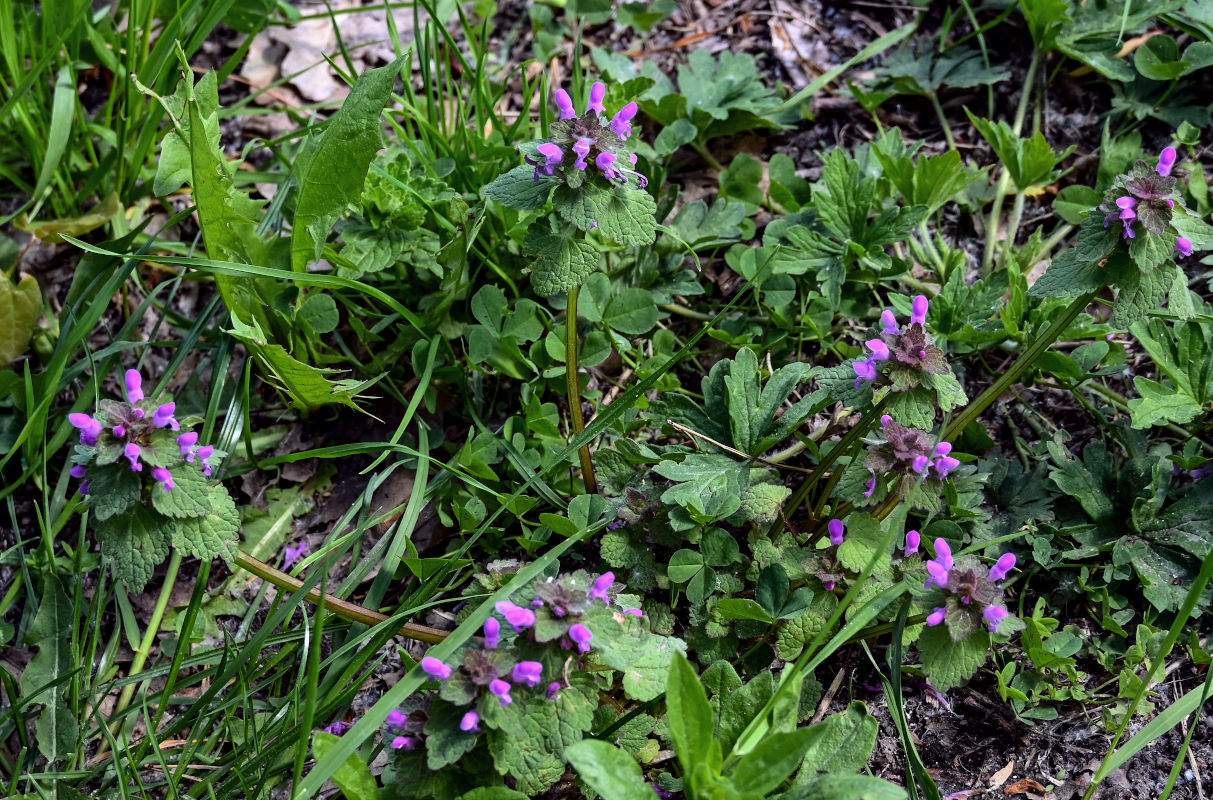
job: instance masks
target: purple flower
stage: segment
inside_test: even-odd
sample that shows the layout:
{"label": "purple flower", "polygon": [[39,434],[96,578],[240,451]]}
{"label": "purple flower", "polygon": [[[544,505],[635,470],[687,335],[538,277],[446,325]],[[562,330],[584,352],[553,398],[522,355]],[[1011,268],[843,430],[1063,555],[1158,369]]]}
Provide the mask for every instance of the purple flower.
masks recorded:
{"label": "purple flower", "polygon": [[946,614],[946,608],[938,607],[930,614],[926,618],[927,625],[934,626],[943,622]]}
{"label": "purple flower", "polygon": [[562,685],[558,682],[553,682],[548,685],[546,693],[547,698],[551,700],[556,699],[557,696]]}
{"label": "purple flower", "polygon": [[886,428],[893,420],[891,416],[887,414],[883,414],[880,419],[881,424],[882,428]]}
{"label": "purple flower", "polygon": [[287,545],[284,552],[284,556],[283,565],[284,569],[288,569],[294,565],[304,555],[308,549],[308,544],[306,540],[300,540],[296,546]]}
{"label": "purple flower", "polygon": [[912,530],[906,533],[906,543],[903,553],[907,557],[916,553],[919,548],[921,539],[920,534],[917,530]]}
{"label": "purple flower", "polygon": [[1192,254],[1193,247],[1192,242],[1185,237],[1178,236],[1174,250],[1178,253],[1178,258],[1184,258]]}
{"label": "purple flower", "polygon": [[113,429],[113,433],[116,438],[123,438],[126,436],[127,430],[125,426],[121,425],[115,425]]}
{"label": "purple flower", "polygon": [[137,472],[142,471],[143,466],[138,460],[141,453],[141,448],[136,444],[132,442],[127,444],[124,450],[124,455],[130,462],[131,466],[131,470]]}
{"label": "purple flower", "polygon": [[864,496],[870,498],[875,492],[877,485],[877,477],[874,470],[869,469],[869,471],[871,476],[865,487]]}
{"label": "purple flower", "polygon": [[933,466],[940,478],[945,478],[949,472],[954,470],[960,466],[961,462],[956,458],[949,456],[944,456],[935,460]]}
{"label": "purple flower", "polygon": [[674,797],[676,793],[662,789],[658,783],[654,782],[650,782],[650,785],[661,800],[668,800]]}
{"label": "purple flower", "polygon": [[823,587],[825,591],[833,591],[836,585],[835,581],[831,580],[823,581]]}
{"label": "purple flower", "polygon": [[506,680],[496,679],[489,684],[489,691],[500,698],[502,707],[510,705],[513,701],[510,695],[511,686]]}
{"label": "purple flower", "polygon": [[175,402],[169,402],[159,406],[154,413],[153,422],[154,427],[159,428],[169,427],[174,431],[179,431],[179,423],[174,419],[175,406]]}
{"label": "purple flower", "polygon": [[927,582],[928,587],[932,583],[941,587],[946,587],[948,582],[949,573],[939,562],[932,560],[926,561],[926,567],[930,577]]}
{"label": "purple flower", "polygon": [[410,752],[416,747],[417,741],[416,737],[403,736],[396,736],[392,741],[390,746],[394,749]]}
{"label": "purple flower", "polygon": [[386,720],[387,725],[398,730],[403,730],[408,720],[408,716],[398,709],[393,709],[389,714]]}
{"label": "purple flower", "polygon": [[573,625],[569,630],[569,638],[578,645],[579,652],[584,653],[588,652],[591,648],[589,643],[593,638],[593,634],[588,627],[579,623]]}
{"label": "purple flower", "polygon": [[168,492],[175,488],[175,484],[171,472],[165,468],[157,467],[152,470],[152,477],[163,486],[165,491]]}
{"label": "purple flower", "polygon": [[435,657],[427,656],[422,659],[420,663],[422,670],[435,679],[440,681],[448,679],[452,673],[452,668]]}
{"label": "purple flower", "polygon": [[855,384],[855,389],[859,387],[863,381],[874,381],[877,377],[878,373],[873,359],[869,358],[863,361],[857,361],[852,364],[853,368],[857,376]]}
{"label": "purple flower", "polygon": [[194,432],[188,432],[177,437],[177,443],[179,447],[181,455],[191,462],[195,459],[192,450],[198,439],[198,433]]}
{"label": "purple flower", "polygon": [[593,138],[580,138],[573,144],[572,149],[576,157],[574,167],[580,170],[585,170],[588,165],[586,160],[595,141]]}
{"label": "purple flower", "polygon": [[73,478],[80,479],[84,478],[86,473],[86,469],[85,465],[78,464],[71,467],[69,473]]}
{"label": "purple flower", "polygon": [[1131,221],[1124,221],[1124,228],[1123,239],[1135,239],[1135,233],[1132,227]]}
{"label": "purple flower", "polygon": [[577,115],[573,104],[569,95],[563,88],[556,90],[555,95],[556,104],[560,112],[560,120],[574,119]]}
{"label": "purple flower", "polygon": [[911,469],[918,474],[923,474],[930,464],[930,459],[924,455],[919,455],[912,460]]}
{"label": "purple flower", "polygon": [[626,141],[631,134],[631,120],[636,116],[638,109],[636,102],[630,102],[622,108],[617,113],[611,121],[610,126],[613,131],[618,135],[621,141]]}
{"label": "purple flower", "polygon": [[142,378],[140,373],[134,369],[126,370],[125,377],[125,383],[127,390],[128,399],[130,403],[138,403],[144,399],[144,394],[141,388]]}
{"label": "purple flower", "polygon": [[479,726],[480,716],[474,709],[464,714],[460,723],[460,729],[465,732],[474,732],[480,730]]}
{"label": "purple flower", "polygon": [[936,445],[934,452],[935,456],[945,456],[949,455],[953,447],[950,442],[942,441]]}
{"label": "purple flower", "polygon": [[86,480],[81,483],[79,490],[79,494],[83,495],[87,495],[91,480]]}
{"label": "purple flower", "polygon": [[520,607],[509,601],[502,601],[497,603],[495,607],[498,612],[503,615],[517,633],[535,624],[537,618],[532,610]]}
{"label": "purple flower", "polygon": [[991,632],[996,632],[1002,620],[1010,615],[1006,609],[1000,606],[994,605],[985,608],[983,612],[983,617],[987,623],[988,627]]}
{"label": "purple flower", "polygon": [[912,302],[912,312],[910,320],[911,324],[920,324],[925,325],[928,308],[928,299],[923,295],[917,295]]}
{"label": "purple flower", "polygon": [[1162,150],[1156,170],[1160,176],[1169,176],[1177,159],[1177,153],[1175,148],[1168,146]]}
{"label": "purple flower", "polygon": [[1136,199],[1130,196],[1117,198],[1116,204],[1121,210],[1119,217],[1122,221],[1130,221],[1136,219],[1137,215],[1133,209],[1137,202]]}
{"label": "purple flower", "polygon": [[890,359],[890,351],[887,344],[882,339],[871,339],[866,342],[866,346],[871,350],[873,354],[872,358],[878,361],[884,361]]}
{"label": "purple flower", "polygon": [[598,81],[592,84],[590,92],[590,97],[587,109],[594,111],[600,114],[605,112],[603,102],[605,95],[605,86],[602,82]]}
{"label": "purple flower", "polygon": [[69,423],[80,430],[80,441],[87,446],[95,446],[103,429],[102,424],[87,414],[79,413],[73,413],[68,416]]}
{"label": "purple flower", "polygon": [[554,167],[559,165],[563,159],[563,152],[559,146],[550,142],[545,142],[537,147],[538,152],[544,156],[548,167]]}
{"label": "purple flower", "polygon": [[337,721],[323,728],[324,732],[339,736],[343,735],[350,727],[350,725],[343,721]]}
{"label": "purple flower", "polygon": [[990,580],[997,581],[1004,579],[1016,563],[1016,558],[1014,554],[1010,553],[1006,553],[1001,556],[996,563],[990,570],[989,575]]}
{"label": "purple flower", "polygon": [[215,449],[211,446],[201,446],[195,452],[199,459],[200,457],[204,470],[204,475],[208,477],[212,475],[212,469],[209,460]]}
{"label": "purple flower", "polygon": [[610,602],[608,594],[609,589],[615,581],[615,577],[613,572],[608,571],[600,576],[596,579],[589,594],[592,599],[599,599],[609,606]]}
{"label": "purple flower", "polygon": [[897,322],[893,310],[885,309],[881,314],[882,332],[889,335],[896,335],[900,333],[900,327]]}
{"label": "purple flower", "polygon": [[491,617],[484,623],[484,641],[486,649],[496,649],[500,642],[500,624],[496,618]]}
{"label": "purple flower", "polygon": [[616,156],[612,153],[604,151],[598,154],[595,160],[595,164],[599,170],[601,170],[604,176],[609,179],[614,179],[621,176],[615,169]]}
{"label": "purple flower", "polygon": [[524,684],[530,687],[535,687],[541,682],[543,665],[539,662],[533,661],[525,661],[517,663],[511,673],[511,678],[515,683]]}
{"label": "purple flower", "polygon": [[927,561],[926,567],[930,576],[926,582],[925,588],[929,588],[933,585],[947,588],[949,575],[954,563],[950,548],[945,540],[938,537],[935,542],[936,558]]}
{"label": "purple flower", "polygon": [[845,527],[840,519],[831,519],[828,523],[829,538],[832,545],[837,546],[842,544],[844,540]]}
{"label": "purple flower", "polygon": [[953,568],[954,560],[947,541],[942,538],[937,538],[935,541],[936,559],[949,571]]}
{"label": "purple flower", "polygon": [[625,609],[622,613],[625,615],[629,615],[639,617],[643,617],[643,611],[638,608],[633,609]]}

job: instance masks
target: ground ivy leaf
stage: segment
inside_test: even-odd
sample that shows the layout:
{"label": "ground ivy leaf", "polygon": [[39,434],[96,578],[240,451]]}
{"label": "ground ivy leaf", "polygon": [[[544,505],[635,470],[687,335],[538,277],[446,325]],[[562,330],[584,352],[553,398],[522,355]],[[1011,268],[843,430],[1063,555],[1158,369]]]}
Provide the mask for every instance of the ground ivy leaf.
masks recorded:
{"label": "ground ivy leaf", "polygon": [[112,571],[115,579],[133,591],[141,591],[153,574],[155,567],[168,556],[171,537],[169,530],[170,521],[141,506],[135,506],[126,512],[99,523],[95,529],[101,545],[102,558]]}
{"label": "ground ivy leaf", "polygon": [[675,653],[685,653],[686,645],[681,640],[648,632],[640,621],[627,617],[607,606],[595,604],[583,616],[585,623],[594,634],[593,649],[603,663],[622,673],[624,690],[630,698],[645,702],[664,692],[670,663]]}
{"label": "ground ivy leaf", "polygon": [[202,517],[211,512],[208,482],[199,465],[186,463],[176,469],[173,473],[175,487],[170,491],[166,491],[161,485],[156,485],[151,492],[152,506],[160,513],[166,516],[176,518]]}
{"label": "ground ivy leaf", "polygon": [[[233,562],[238,552],[239,515],[230,496],[221,485],[210,486],[205,503],[210,511],[206,516],[175,519],[172,528],[172,540],[174,547],[186,554],[208,561],[220,556],[229,564]],[[158,487],[152,490],[154,494],[161,491]],[[174,489],[170,494],[175,494],[179,489]]]}
{"label": "ground ivy leaf", "polygon": [[512,775],[517,781],[517,788],[531,797],[540,794],[556,782],[565,772],[564,748],[581,740],[592,724],[597,701],[597,693],[588,674],[578,673],[572,677],[570,685],[562,687],[553,701],[538,697],[517,700],[502,710],[501,716],[510,718],[511,724],[489,731],[488,742],[498,773]]}
{"label": "ground ivy leaf", "polygon": [[625,246],[636,246],[652,244],[655,240],[656,222],[656,202],[646,191],[624,187],[613,187],[605,207],[598,221],[597,230],[608,238]]}
{"label": "ground ivy leaf", "polygon": [[127,463],[102,466],[93,465],[87,472],[87,478],[90,482],[88,500],[95,518],[99,521],[103,521],[125,511],[139,500],[141,484],[137,473],[132,472]]}
{"label": "ground ivy leaf", "polygon": [[426,735],[425,745],[427,766],[430,770],[437,771],[455,763],[461,758],[474,749],[480,737],[477,733],[460,730],[460,723],[463,716],[469,709],[436,699],[431,702],[424,731]]}
{"label": "ground ivy leaf", "polygon": [[989,636],[984,630],[959,642],[953,641],[945,625],[937,625],[924,630],[918,642],[922,657],[922,664],[932,684],[942,692],[957,687],[969,679],[985,661],[989,651]]}
{"label": "ground ivy leaf", "polygon": [[535,169],[532,165],[523,164],[499,176],[482,188],[481,192],[487,198],[509,207],[524,211],[530,211],[542,207],[548,200],[556,181],[542,177],[537,182],[534,178]]}
{"label": "ground ivy leaf", "polygon": [[1164,262],[1148,273],[1131,272],[1119,283],[1112,321],[1117,327],[1127,328],[1153,311],[1160,310],[1164,301],[1168,295],[1177,269],[1173,262]]}
{"label": "ground ivy leaf", "polygon": [[545,297],[568,292],[572,289],[581,285],[598,268],[600,255],[597,249],[588,242],[569,233],[561,234],[543,232],[536,228],[527,237],[526,248],[535,258],[531,274],[532,285],[537,294]]}

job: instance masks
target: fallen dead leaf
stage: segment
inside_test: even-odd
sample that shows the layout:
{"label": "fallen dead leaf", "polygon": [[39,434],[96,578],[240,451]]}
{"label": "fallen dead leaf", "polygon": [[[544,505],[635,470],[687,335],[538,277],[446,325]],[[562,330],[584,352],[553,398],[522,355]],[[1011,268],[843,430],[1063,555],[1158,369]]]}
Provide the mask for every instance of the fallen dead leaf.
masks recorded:
{"label": "fallen dead leaf", "polygon": [[991,777],[990,789],[996,789],[1006,782],[1013,772],[1015,762],[1013,760]]}
{"label": "fallen dead leaf", "polygon": [[1040,793],[1045,793],[1045,788],[1042,784],[1032,779],[1026,778],[1013,783],[1004,790],[1005,795]]}

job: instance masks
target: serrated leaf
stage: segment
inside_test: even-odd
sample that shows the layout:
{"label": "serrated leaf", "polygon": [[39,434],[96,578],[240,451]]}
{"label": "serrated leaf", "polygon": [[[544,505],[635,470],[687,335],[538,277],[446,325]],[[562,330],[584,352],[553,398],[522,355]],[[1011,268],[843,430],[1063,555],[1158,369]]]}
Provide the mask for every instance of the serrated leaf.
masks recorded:
{"label": "serrated leaf", "polygon": [[959,642],[953,641],[945,625],[927,626],[921,635],[918,644],[922,657],[922,664],[931,683],[941,691],[947,691],[966,682],[986,660],[989,650],[989,635],[983,630]]}
{"label": "serrated leaf", "polygon": [[174,519],[172,527],[172,540],[174,547],[186,554],[208,561],[221,556],[228,564],[233,563],[238,553],[239,516],[230,496],[221,484],[210,487],[205,502],[210,512],[205,516]]}
{"label": "serrated leaf", "polygon": [[794,784],[801,785],[823,772],[835,773],[858,772],[868,763],[875,745],[879,727],[877,720],[868,710],[864,703],[856,701],[851,703],[846,710],[831,715],[812,727],[815,734],[806,751],[801,769]]}
{"label": "serrated leaf", "polygon": [[1132,417],[1132,428],[1143,429],[1168,423],[1185,424],[1195,419],[1203,410],[1199,402],[1194,398],[1178,390],[1141,376],[1134,376],[1134,385],[1141,397],[1130,400],[1128,404]]}
{"label": "serrated leaf", "polygon": [[652,800],[654,795],[652,787],[645,779],[640,767],[631,756],[606,742],[588,739],[570,746],[565,752],[565,757],[585,782],[605,800]]}
{"label": "serrated leaf", "polygon": [[460,727],[461,720],[468,709],[439,699],[431,701],[424,731],[425,735],[426,765],[431,771],[438,771],[456,763],[461,758],[474,749],[480,738],[476,732],[463,731]]}
{"label": "serrated leaf", "polygon": [[[331,778],[348,800],[378,800],[379,796],[377,783],[369,768],[359,755],[355,753],[350,755],[343,764],[334,771]],[[319,730],[313,736],[313,752],[318,760],[323,759],[339,740],[338,736]]]}
{"label": "serrated leaf", "polygon": [[340,110],[327,121],[318,137],[296,158],[293,174],[298,191],[291,240],[291,263],[294,270],[301,271],[318,258],[324,243],[337,219],[347,206],[359,201],[371,162],[383,145],[381,115],[399,73],[403,56],[385,67],[369,70],[358,77]]}
{"label": "serrated leaf", "polygon": [[140,506],[135,506],[126,512],[99,523],[95,529],[100,542],[103,561],[109,566],[116,580],[135,592],[141,591],[151,577],[155,569],[168,555],[172,535],[168,529],[172,522]]}
{"label": "serrated leaf", "polygon": [[500,711],[510,719],[503,730],[491,730],[488,735],[489,748],[499,773],[513,776],[517,781],[517,788],[532,797],[541,793],[557,781],[565,772],[564,759],[566,748],[581,740],[592,724],[598,695],[589,678],[583,674],[573,678],[571,684],[561,689],[553,701],[540,696],[517,701]]}
{"label": "serrated leaf", "polygon": [[593,647],[601,662],[622,673],[624,691],[631,698],[645,702],[656,697],[664,690],[671,659],[685,651],[686,645],[681,640],[648,632],[634,622],[622,623],[630,619],[604,606],[595,605],[586,614],[587,624],[594,633]]}
{"label": "serrated leaf", "polygon": [[[881,522],[865,513],[858,513],[847,516],[845,538],[837,551],[839,562],[848,569],[857,572],[862,571],[881,547],[885,538],[881,531]],[[874,570],[878,574],[888,566],[890,555],[886,552],[882,552]]]}
{"label": "serrated leaf", "polygon": [[660,499],[664,502],[681,505],[707,519],[719,519],[729,516],[740,508],[741,494],[748,482],[748,466],[725,456],[719,455],[692,453],[680,463],[664,461],[654,467],[654,472],[678,483],[665,491]]}
{"label": "serrated leaf", "polygon": [[211,512],[209,486],[199,463],[184,463],[173,472],[175,488],[167,492],[163,486],[157,485],[151,491],[152,506],[161,514],[175,518],[203,517]]}
{"label": "serrated leaf", "polygon": [[629,288],[623,290],[608,302],[604,311],[603,322],[611,328],[621,333],[634,336],[646,334],[655,326],[661,315],[657,308],[652,295],[648,290],[640,288]]}
{"label": "serrated leaf", "polygon": [[1076,297],[1107,285],[1110,279],[1101,262],[1111,253],[1118,243],[1118,235],[1115,229],[1103,227],[1102,220],[1089,216],[1081,229],[1076,245],[1061,251],[1051,262],[1046,273],[1029,289],[1029,295],[1035,297]]}
{"label": "serrated leaf", "polygon": [[509,207],[523,211],[530,211],[542,207],[548,200],[557,181],[542,177],[537,182],[534,178],[535,167],[524,163],[499,176],[482,188],[481,193],[487,198]]}
{"label": "serrated leaf", "polygon": [[1152,311],[1160,310],[1169,293],[1177,267],[1171,261],[1166,261],[1148,273],[1130,272],[1118,282],[1118,288],[1112,321],[1118,327],[1127,328],[1146,317]]}
{"label": "serrated leaf", "polygon": [[616,186],[611,192],[598,220],[597,230],[606,237],[625,246],[636,246],[652,244],[656,237],[656,202],[646,191]]}
{"label": "serrated leaf", "polygon": [[599,266],[600,254],[593,245],[569,232],[563,233],[545,233],[537,226],[531,230],[526,241],[526,250],[535,257],[531,272],[532,286],[538,295],[545,297],[568,292],[584,283]]}
{"label": "serrated leaf", "polygon": [[91,466],[87,472],[87,478],[90,482],[88,501],[96,519],[102,521],[123,512],[139,500],[142,484],[137,473],[132,472],[124,461],[123,463],[104,466]]}

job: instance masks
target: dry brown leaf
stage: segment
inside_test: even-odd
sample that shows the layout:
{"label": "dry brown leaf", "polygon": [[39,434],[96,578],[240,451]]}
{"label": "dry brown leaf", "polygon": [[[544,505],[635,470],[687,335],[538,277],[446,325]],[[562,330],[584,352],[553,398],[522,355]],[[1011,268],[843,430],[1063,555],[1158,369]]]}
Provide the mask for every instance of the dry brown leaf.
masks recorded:
{"label": "dry brown leaf", "polygon": [[990,784],[990,789],[996,789],[1009,779],[1014,769],[1014,759],[1007,764],[1007,765],[992,776]]}
{"label": "dry brown leaf", "polygon": [[1026,778],[1013,783],[1004,790],[1005,795],[1037,793],[1045,793],[1045,788],[1042,784],[1032,779]]}

